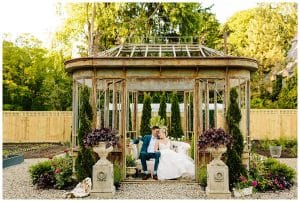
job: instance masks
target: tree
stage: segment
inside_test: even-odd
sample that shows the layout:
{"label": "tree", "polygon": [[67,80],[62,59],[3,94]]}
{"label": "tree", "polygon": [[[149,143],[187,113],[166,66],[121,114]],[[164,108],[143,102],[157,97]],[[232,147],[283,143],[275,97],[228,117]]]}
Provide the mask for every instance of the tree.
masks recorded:
{"label": "tree", "polygon": [[[71,50],[77,48],[77,52],[82,56],[87,56],[89,48],[93,45],[94,54],[98,52],[109,48],[123,42],[127,39],[132,43],[138,43],[142,42],[141,37],[146,42],[150,42],[150,37],[157,36],[195,36],[195,38],[203,38],[202,42],[213,49],[220,42],[219,35],[220,25],[216,19],[215,15],[211,13],[210,8],[204,8],[198,3],[149,3],[141,2],[139,3],[72,3],[66,4],[66,15],[68,16],[58,32],[56,33],[55,44],[63,49],[63,52],[68,55],[71,55]],[[76,41],[76,47],[72,46]]]}
{"label": "tree", "polygon": [[149,93],[144,93],[144,97],[143,106],[141,122],[140,129],[140,135],[145,136],[143,135],[151,134],[150,124],[151,114],[152,109],[151,108],[151,97]]}
{"label": "tree", "polygon": [[270,73],[279,71],[285,67],[286,57],[287,53],[291,46],[291,40],[295,37],[297,29],[297,3],[261,3],[255,8],[239,12],[235,14],[227,21],[225,26],[229,34],[227,41],[229,45],[228,50],[231,55],[252,57],[257,60],[259,65],[257,72],[252,75],[251,90],[252,88],[252,95],[258,94],[262,86],[266,87],[266,76]]}
{"label": "tree", "polygon": [[166,98],[165,91],[162,95],[161,93],[160,99],[160,103],[158,115],[162,118],[160,119],[164,119],[164,124],[167,124],[167,120],[166,109],[167,105],[166,107]]}
{"label": "tree", "polygon": [[286,85],[281,91],[278,97],[278,101],[277,101],[279,108],[290,109],[297,109],[297,72],[296,75],[292,77],[287,80]]}
{"label": "tree", "polygon": [[180,112],[178,100],[177,93],[173,92],[173,93],[171,101],[171,123],[170,136],[171,136],[175,138],[180,138],[184,135],[183,132],[181,124],[181,121]]}
{"label": "tree", "polygon": [[280,75],[278,75],[275,82],[274,83],[272,90],[271,98],[273,102],[277,100],[279,95],[282,88],[282,76]]}
{"label": "tree", "polygon": [[64,69],[64,63],[65,58],[62,57],[62,54],[54,50],[48,50],[42,47],[41,41],[28,34],[22,34],[14,41],[10,41],[6,38],[4,39],[3,44],[3,110],[25,110],[29,111],[34,110],[42,111],[51,110],[66,110],[71,108],[72,96],[72,89],[71,91],[72,81]]}
{"label": "tree", "polygon": [[93,116],[92,108],[89,102],[89,95],[90,95],[88,87],[84,85],[81,89],[80,96],[80,105],[79,120],[78,139],[79,149],[78,156],[75,162],[75,168],[77,177],[79,181],[81,181],[87,177],[92,177],[92,166],[94,165],[95,161],[91,149],[85,148],[83,141],[83,140],[88,133],[91,132],[91,124]]}
{"label": "tree", "polygon": [[226,163],[229,169],[229,183],[230,189],[233,187],[236,182],[238,182],[240,176],[244,175],[245,177],[246,171],[246,170],[242,163],[242,156],[244,147],[244,143],[242,134],[239,128],[239,124],[241,120],[242,115],[239,107],[237,102],[238,94],[235,88],[230,89],[230,102],[228,110],[227,109],[226,119],[228,127],[228,132],[232,135],[234,142],[232,148],[227,147],[227,161]]}

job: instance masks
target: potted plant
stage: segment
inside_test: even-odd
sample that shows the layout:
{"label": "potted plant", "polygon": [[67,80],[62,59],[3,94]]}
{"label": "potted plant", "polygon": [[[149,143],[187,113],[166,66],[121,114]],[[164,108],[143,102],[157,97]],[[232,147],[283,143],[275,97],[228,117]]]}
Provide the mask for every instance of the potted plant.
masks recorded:
{"label": "potted plant", "polygon": [[251,180],[244,176],[240,176],[239,181],[238,183],[235,183],[235,187],[233,189],[233,195],[236,197],[241,197],[245,196],[250,195],[253,193],[253,187],[256,187],[258,183],[257,182],[256,180]]}
{"label": "potted plant", "polygon": [[225,153],[227,149],[227,147],[231,147],[232,145],[233,139],[231,135],[226,133],[222,128],[217,129],[215,128],[210,128],[209,130],[203,131],[199,138],[198,143],[199,150],[206,150],[212,153],[214,159],[220,159],[223,153]]}
{"label": "potted plant", "polygon": [[271,157],[275,158],[279,158],[281,156],[282,146],[278,143],[274,142],[276,143],[271,144],[269,147]]}
{"label": "potted plant", "polygon": [[136,163],[134,158],[133,155],[129,154],[131,155],[126,155],[126,173],[131,179],[133,175],[136,174]]}
{"label": "potted plant", "polygon": [[122,175],[122,170],[120,165],[116,164],[113,165],[114,171],[114,184],[117,190],[118,190],[120,186],[120,182],[121,182],[123,176]]}
{"label": "potted plant", "polygon": [[108,153],[112,151],[113,150],[113,146],[117,144],[118,140],[118,138],[117,131],[112,129],[103,127],[104,128],[96,129],[86,135],[83,140],[85,146],[88,147],[93,147],[93,150],[99,155],[100,159],[97,163],[103,161],[107,161],[106,156],[107,158]]}
{"label": "potted plant", "polygon": [[199,183],[201,187],[201,190],[204,191],[205,191],[205,187],[207,186],[207,166],[201,166],[199,170],[198,176],[199,178]]}

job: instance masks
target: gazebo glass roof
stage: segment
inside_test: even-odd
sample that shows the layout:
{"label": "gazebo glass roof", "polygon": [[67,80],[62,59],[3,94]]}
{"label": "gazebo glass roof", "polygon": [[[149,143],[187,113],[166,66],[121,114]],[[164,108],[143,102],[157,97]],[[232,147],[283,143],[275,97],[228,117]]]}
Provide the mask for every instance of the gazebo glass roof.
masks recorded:
{"label": "gazebo glass roof", "polygon": [[141,57],[155,57],[159,58],[166,57],[204,57],[221,56],[225,56],[224,53],[207,47],[199,44],[171,44],[136,44],[128,43],[126,44],[122,44],[102,52],[97,56],[104,57],[119,57],[121,58],[126,57],[130,58]]}

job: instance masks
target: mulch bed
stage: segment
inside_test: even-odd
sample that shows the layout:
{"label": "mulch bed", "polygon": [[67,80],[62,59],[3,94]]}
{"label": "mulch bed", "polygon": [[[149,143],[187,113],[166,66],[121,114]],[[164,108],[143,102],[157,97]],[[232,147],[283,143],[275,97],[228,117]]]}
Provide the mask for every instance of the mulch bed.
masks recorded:
{"label": "mulch bed", "polygon": [[[268,149],[262,148],[261,143],[260,141],[256,140],[252,142],[252,149],[254,152],[267,157],[271,157],[270,152],[270,150]],[[297,158],[297,155],[296,154],[292,152],[290,148],[286,148],[281,151],[281,155],[280,158]]]}
{"label": "mulch bed", "polygon": [[47,158],[52,157],[59,154],[64,153],[64,151],[68,149],[69,147],[65,145],[56,143],[24,143],[14,144],[11,143],[7,144],[3,144],[3,150],[7,150],[11,153],[16,154],[23,154],[25,159],[36,158]]}

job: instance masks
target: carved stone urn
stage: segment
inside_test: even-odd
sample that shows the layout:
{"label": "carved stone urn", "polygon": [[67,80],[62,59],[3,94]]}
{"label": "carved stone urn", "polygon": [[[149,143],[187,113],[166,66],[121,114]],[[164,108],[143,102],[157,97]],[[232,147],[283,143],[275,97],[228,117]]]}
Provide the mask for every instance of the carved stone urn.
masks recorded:
{"label": "carved stone urn", "polygon": [[208,147],[206,150],[212,154],[213,160],[214,161],[220,162],[218,161],[224,162],[222,161],[221,160],[222,154],[226,152],[227,151],[227,147],[223,145],[220,146],[216,148],[212,147]]}
{"label": "carved stone urn", "polygon": [[97,162],[96,164],[102,164],[100,163],[110,162],[107,159],[108,154],[112,151],[113,151],[113,147],[111,146],[108,148],[106,148],[106,142],[99,142],[99,144],[98,145],[93,147],[93,151],[97,153],[98,154],[100,158]]}

